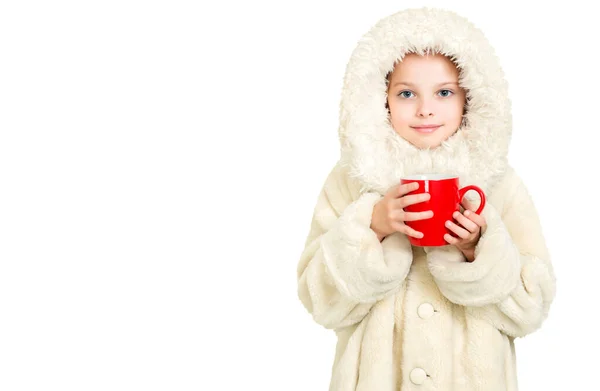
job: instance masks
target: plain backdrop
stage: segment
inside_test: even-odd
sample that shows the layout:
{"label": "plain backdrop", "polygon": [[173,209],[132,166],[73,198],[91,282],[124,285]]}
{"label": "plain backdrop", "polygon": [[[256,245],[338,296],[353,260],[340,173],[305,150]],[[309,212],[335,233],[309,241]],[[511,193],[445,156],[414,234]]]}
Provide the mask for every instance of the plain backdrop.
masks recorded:
{"label": "plain backdrop", "polygon": [[593,37],[600,36],[596,11],[582,0],[563,3],[508,2],[406,1],[199,2],[195,1],[25,1],[3,1],[0,6],[0,390],[327,390],[336,336],[315,323],[297,298],[296,269],[321,185],[339,155],[337,133],[339,100],[345,67],[355,44],[381,18],[407,7],[430,5],[454,9],[479,26],[495,47],[509,82],[515,122],[510,161],[525,181],[536,203],[557,275],[557,296],[545,325],[538,331],[516,342],[520,390],[594,389],[598,370],[599,237],[598,54]]}

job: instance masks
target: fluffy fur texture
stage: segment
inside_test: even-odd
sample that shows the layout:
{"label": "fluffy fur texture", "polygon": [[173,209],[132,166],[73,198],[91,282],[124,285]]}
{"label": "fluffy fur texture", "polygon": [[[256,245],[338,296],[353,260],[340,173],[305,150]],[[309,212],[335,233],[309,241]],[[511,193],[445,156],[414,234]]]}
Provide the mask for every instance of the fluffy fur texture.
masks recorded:
{"label": "fluffy fur texture", "polygon": [[[506,86],[499,66],[484,36],[466,20],[449,11],[422,8],[406,10],[383,19],[360,42],[349,63],[345,80],[340,120],[341,159],[328,176],[317,201],[310,230],[298,266],[298,294],[302,303],[318,324],[335,331],[338,338],[330,386],[330,391],[392,391],[399,390],[516,391],[517,385],[514,338],[524,336],[539,328],[547,316],[555,294],[555,278],[535,207],[521,179],[507,163],[507,152],[510,135],[510,114]],[[373,206],[402,175],[426,172],[446,172],[460,175],[462,184],[476,184],[486,191],[487,201],[482,213],[488,224],[475,250],[475,261],[469,264],[454,246],[420,248],[412,246],[405,235],[396,232],[380,242],[370,228]],[[464,127],[437,149],[420,151],[396,135],[386,118],[384,78],[399,53],[418,52],[431,47],[452,56],[462,69],[462,83],[469,91],[468,118]]]}

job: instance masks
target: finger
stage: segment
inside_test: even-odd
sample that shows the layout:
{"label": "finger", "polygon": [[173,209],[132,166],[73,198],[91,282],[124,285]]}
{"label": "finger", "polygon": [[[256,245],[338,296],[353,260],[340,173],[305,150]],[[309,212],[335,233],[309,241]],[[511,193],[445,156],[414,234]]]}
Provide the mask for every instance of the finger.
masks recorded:
{"label": "finger", "polygon": [[463,208],[472,210],[474,210],[470,208],[472,208],[472,204],[465,196],[461,201],[461,206],[463,206]]}
{"label": "finger", "polygon": [[482,227],[486,226],[486,221],[484,217],[472,211],[465,211],[464,215],[470,220],[472,221],[479,226]]}
{"label": "finger", "polygon": [[403,221],[415,221],[428,219],[432,218],[434,214],[433,211],[415,212],[403,212],[402,210],[400,218]]}
{"label": "finger", "polygon": [[476,205],[465,197],[461,202],[461,206],[466,210],[476,211],[477,209]]}
{"label": "finger", "polygon": [[420,194],[406,195],[398,199],[393,201],[393,207],[398,209],[402,209],[408,206],[416,204],[430,200],[431,196],[429,193],[418,193]]}
{"label": "finger", "polygon": [[448,220],[447,222],[446,220],[446,227],[450,229],[453,232],[457,234],[460,238],[464,239],[468,238],[470,234],[467,230]]}
{"label": "finger", "polygon": [[456,244],[460,241],[458,239],[449,234],[445,234],[444,237],[445,240],[450,244]]}
{"label": "finger", "polygon": [[393,198],[398,198],[402,197],[407,194],[418,189],[419,187],[419,183],[417,182],[412,182],[410,183],[400,184],[396,186],[396,189],[392,192]]}
{"label": "finger", "polygon": [[393,223],[392,226],[397,231],[409,236],[419,239],[423,238],[424,234],[404,224]]}
{"label": "finger", "polygon": [[463,227],[472,233],[476,233],[479,228],[478,224],[477,224],[473,221],[469,219],[459,212],[454,212],[453,216]]}

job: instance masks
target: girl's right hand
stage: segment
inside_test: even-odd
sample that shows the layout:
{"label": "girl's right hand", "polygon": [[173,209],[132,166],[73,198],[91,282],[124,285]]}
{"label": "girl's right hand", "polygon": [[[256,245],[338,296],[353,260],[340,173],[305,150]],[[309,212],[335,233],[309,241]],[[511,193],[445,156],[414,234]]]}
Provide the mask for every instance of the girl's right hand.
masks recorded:
{"label": "girl's right hand", "polygon": [[372,216],[371,227],[381,242],[387,236],[395,232],[400,232],[416,238],[422,238],[423,234],[406,225],[404,221],[412,221],[428,219],[433,217],[433,211],[415,212],[405,212],[403,208],[415,204],[429,200],[431,196],[427,193],[407,195],[406,194],[419,188],[419,182],[412,182],[410,183],[397,185],[391,188],[385,195],[374,207]]}

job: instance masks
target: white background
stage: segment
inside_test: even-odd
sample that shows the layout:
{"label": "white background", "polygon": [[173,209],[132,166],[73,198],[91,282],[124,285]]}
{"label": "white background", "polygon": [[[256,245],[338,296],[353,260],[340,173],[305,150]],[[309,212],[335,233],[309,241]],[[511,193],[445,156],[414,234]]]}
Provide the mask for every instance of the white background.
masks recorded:
{"label": "white background", "polygon": [[572,0],[565,4],[535,6],[530,2],[383,1],[377,2],[226,2],[138,1],[55,2],[5,1],[0,7],[0,390],[327,390],[336,336],[313,322],[296,296],[296,266],[308,231],[315,200],[327,173],[338,158],[337,117],[342,80],[347,61],[359,38],[383,17],[408,6],[441,5],[461,13],[483,29],[497,51],[509,81],[514,115],[514,134],[509,158],[528,186],[539,211],[558,279],[557,296],[547,321],[538,332],[517,341],[520,390],[591,389],[597,384],[599,255],[598,249],[598,152],[598,55],[593,37],[600,36],[595,10]]}

